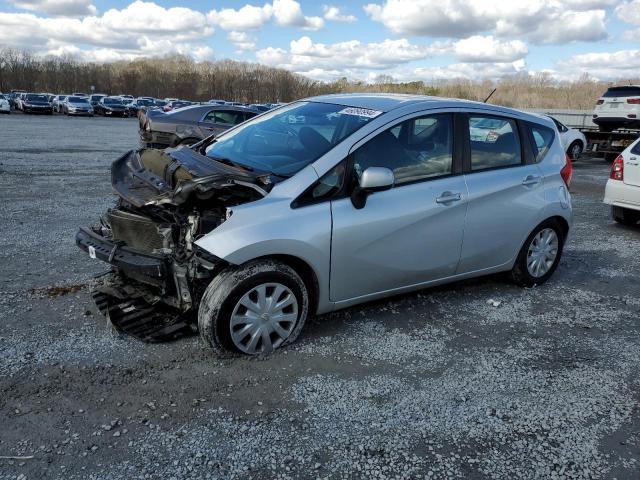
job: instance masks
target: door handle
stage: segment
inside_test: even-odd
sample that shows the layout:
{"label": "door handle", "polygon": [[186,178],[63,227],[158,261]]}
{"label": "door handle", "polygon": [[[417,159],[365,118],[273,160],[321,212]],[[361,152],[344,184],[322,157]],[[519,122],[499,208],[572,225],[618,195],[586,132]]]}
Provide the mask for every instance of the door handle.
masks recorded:
{"label": "door handle", "polygon": [[522,185],[527,186],[531,186],[539,184],[541,180],[540,176],[529,175],[522,181]]}
{"label": "door handle", "polygon": [[453,193],[448,191],[443,193],[442,193],[440,197],[436,198],[436,203],[441,204],[445,204],[453,202],[460,201],[461,199],[461,194],[459,193]]}

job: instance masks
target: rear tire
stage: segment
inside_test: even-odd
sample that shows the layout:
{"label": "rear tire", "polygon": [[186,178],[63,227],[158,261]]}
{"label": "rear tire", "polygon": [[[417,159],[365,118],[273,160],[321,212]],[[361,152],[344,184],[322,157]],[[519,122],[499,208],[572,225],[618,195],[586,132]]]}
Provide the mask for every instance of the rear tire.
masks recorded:
{"label": "rear tire", "polygon": [[636,226],[640,218],[640,211],[637,211],[620,207],[612,206],[612,217],[614,221],[623,225],[630,226]]}
{"label": "rear tire", "polygon": [[[543,222],[534,229],[524,243],[519,253],[513,268],[510,273],[513,282],[522,287],[531,287],[545,283],[554,273],[560,261],[562,255],[565,237],[564,231],[556,220],[550,219]],[[545,238],[551,239],[551,243],[545,244]],[[536,272],[536,265],[541,265],[540,270]]]}
{"label": "rear tire", "polygon": [[[306,285],[293,268],[281,262],[273,260],[256,260],[237,268],[228,268],[215,277],[205,291],[200,304],[198,315],[198,326],[201,338],[212,347],[217,354],[242,353],[250,355],[263,355],[289,344],[296,340],[302,329],[308,316],[309,296]],[[267,308],[269,313],[263,313],[242,307],[247,297],[264,288],[265,294],[254,301],[255,305],[277,306],[284,299],[292,300],[292,305],[279,310]],[[267,333],[258,334],[255,328],[267,328]],[[253,336],[259,337],[252,347]],[[250,320],[243,323],[242,318]],[[277,328],[270,327],[275,323]]]}

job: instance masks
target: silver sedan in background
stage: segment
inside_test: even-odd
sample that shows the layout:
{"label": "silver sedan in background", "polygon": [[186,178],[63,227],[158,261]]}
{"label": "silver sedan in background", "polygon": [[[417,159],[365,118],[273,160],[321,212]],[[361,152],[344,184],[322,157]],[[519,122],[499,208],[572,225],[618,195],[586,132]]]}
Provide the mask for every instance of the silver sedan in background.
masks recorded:
{"label": "silver sedan in background", "polygon": [[[91,256],[113,265],[113,275],[94,297],[116,327],[149,340],[174,331],[196,313],[202,338],[216,350],[262,355],[295,341],[309,315],[323,313],[377,299],[445,283],[506,271],[517,285],[530,286],[546,283],[557,267],[573,221],[569,186],[572,170],[553,120],[506,108],[473,102],[417,96],[356,94],[314,97],[266,112],[224,133],[187,148],[130,152],[113,163],[111,180],[121,202],[106,213],[99,228],[80,228],[75,242]],[[495,135],[477,135],[477,125],[490,121]]]}

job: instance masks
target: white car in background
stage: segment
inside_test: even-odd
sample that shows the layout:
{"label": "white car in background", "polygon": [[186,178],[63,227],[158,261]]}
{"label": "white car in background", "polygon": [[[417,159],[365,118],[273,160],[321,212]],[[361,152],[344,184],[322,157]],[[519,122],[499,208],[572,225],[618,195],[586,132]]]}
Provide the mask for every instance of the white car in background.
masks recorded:
{"label": "white car in background", "polygon": [[640,128],[640,85],[628,85],[611,87],[599,98],[593,113],[593,122],[599,126],[600,131],[608,132],[620,128]]}
{"label": "white car in background", "polygon": [[622,152],[615,160],[612,165],[609,179],[606,185],[604,203],[612,206],[612,216],[615,221],[627,225],[635,226],[640,220],[640,137]]}
{"label": "white car in background", "polygon": [[11,109],[10,104],[8,99],[5,95],[1,94],[0,95],[0,113],[10,114]]}
{"label": "white car in background", "polygon": [[567,154],[573,160],[577,159],[582,154],[587,144],[586,136],[580,131],[576,129],[568,127],[552,116],[548,116],[555,124],[560,135],[560,139],[564,149]]}

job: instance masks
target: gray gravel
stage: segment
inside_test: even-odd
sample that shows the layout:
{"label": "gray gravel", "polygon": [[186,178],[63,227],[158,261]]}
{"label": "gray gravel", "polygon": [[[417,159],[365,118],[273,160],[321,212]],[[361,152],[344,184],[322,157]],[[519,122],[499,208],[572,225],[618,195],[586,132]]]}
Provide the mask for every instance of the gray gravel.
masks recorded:
{"label": "gray gravel", "polygon": [[[194,337],[168,344],[150,346],[114,334],[96,312],[88,294],[92,276],[104,269],[77,250],[72,239],[78,225],[91,224],[112,201],[107,167],[116,156],[137,144],[136,120],[14,116],[0,118],[0,263],[0,456],[27,457],[0,460],[0,479],[271,478],[433,478],[513,479],[572,478],[632,479],[640,477],[640,375],[640,282],[638,278],[640,230],[613,225],[601,200],[609,166],[595,158],[577,162],[573,188],[576,224],[558,271],[548,285],[520,290],[498,276],[440,287],[311,319],[297,344],[266,359],[218,359]],[[50,297],[49,287],[74,286],[80,290]]]}

